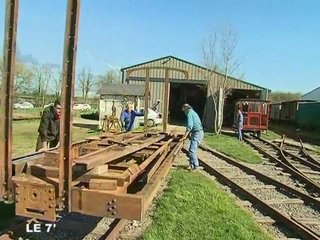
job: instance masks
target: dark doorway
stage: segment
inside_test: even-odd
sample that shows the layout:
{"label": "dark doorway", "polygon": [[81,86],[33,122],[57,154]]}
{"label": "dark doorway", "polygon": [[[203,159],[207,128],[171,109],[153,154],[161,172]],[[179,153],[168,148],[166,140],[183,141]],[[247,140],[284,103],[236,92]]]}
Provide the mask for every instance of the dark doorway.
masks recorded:
{"label": "dark doorway", "polygon": [[171,83],[170,86],[169,114],[169,124],[183,124],[185,121],[185,114],[181,110],[182,105],[185,103],[189,103],[198,114],[200,118],[202,118],[204,111],[206,101],[207,89],[206,85],[202,84],[186,83]]}
{"label": "dark doorway", "polygon": [[234,119],[235,103],[240,99],[250,98],[251,99],[260,99],[260,91],[258,90],[246,90],[234,89],[230,92],[232,93],[226,97],[224,106],[223,119],[223,126],[226,127],[231,127],[233,124]]}

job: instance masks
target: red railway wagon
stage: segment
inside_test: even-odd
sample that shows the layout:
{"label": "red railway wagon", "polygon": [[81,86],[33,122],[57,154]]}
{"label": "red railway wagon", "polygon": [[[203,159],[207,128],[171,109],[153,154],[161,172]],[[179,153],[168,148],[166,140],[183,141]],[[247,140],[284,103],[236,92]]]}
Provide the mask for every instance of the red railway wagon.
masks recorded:
{"label": "red railway wagon", "polygon": [[243,132],[248,132],[253,133],[260,137],[262,131],[264,131],[268,129],[269,110],[269,101],[256,99],[241,99],[236,102],[235,106],[234,119],[234,126],[236,129],[237,113],[240,106],[240,108],[243,114],[244,119],[243,128]]}

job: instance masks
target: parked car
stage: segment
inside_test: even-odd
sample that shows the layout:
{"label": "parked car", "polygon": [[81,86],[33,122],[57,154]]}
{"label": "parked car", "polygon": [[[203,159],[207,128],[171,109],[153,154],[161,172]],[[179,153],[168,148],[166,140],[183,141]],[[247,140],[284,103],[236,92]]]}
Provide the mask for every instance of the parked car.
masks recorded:
{"label": "parked car", "polygon": [[13,104],[13,108],[16,109],[30,109],[34,108],[34,105],[28,102],[24,101],[20,101],[20,102]]}
{"label": "parked car", "polygon": [[73,106],[73,110],[79,110],[83,111],[87,110],[91,110],[91,106],[88,104],[74,104]]}
{"label": "parked car", "polygon": [[[148,116],[147,125],[149,127],[158,126],[156,125],[162,124],[162,114],[155,111],[149,108],[148,112]],[[142,117],[136,117],[136,119],[140,125],[144,125],[144,116],[140,116]],[[142,112],[145,110],[142,108],[140,108],[140,111]]]}

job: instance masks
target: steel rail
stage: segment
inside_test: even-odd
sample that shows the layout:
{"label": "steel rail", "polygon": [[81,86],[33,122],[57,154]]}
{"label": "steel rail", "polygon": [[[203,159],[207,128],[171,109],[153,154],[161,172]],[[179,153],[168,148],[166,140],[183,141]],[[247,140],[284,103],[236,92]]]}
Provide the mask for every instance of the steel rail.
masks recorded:
{"label": "steel rail", "polygon": [[[318,171],[319,171],[320,174],[320,163],[315,160],[313,160],[317,162],[314,162],[316,163],[309,161],[308,156],[310,157],[308,153],[305,150],[305,156],[307,159],[307,160],[296,155],[286,150],[285,149],[285,145],[286,145],[285,141],[285,137],[283,135],[283,138],[281,142],[280,143],[280,149],[282,149],[283,153],[289,156],[295,160],[300,162],[300,163],[309,167],[313,170]],[[304,146],[301,140],[300,138],[300,140],[301,146],[298,151],[298,153],[301,152],[303,152]]]}
{"label": "steel rail", "polygon": [[314,164],[320,167],[320,161],[318,161],[311,155],[309,153],[305,147],[301,139],[299,139],[299,140],[301,147],[301,152],[308,160],[309,161]]}
{"label": "steel rail", "polygon": [[294,176],[299,180],[319,193],[320,193],[320,186],[312,180],[307,177],[291,164],[284,154],[280,147],[263,139],[258,139],[262,142],[271,146],[280,153],[282,161],[275,157],[270,154],[266,151],[262,147],[258,146],[251,141],[246,138],[244,140],[250,145],[264,155],[268,157],[271,161],[276,163],[283,168],[288,172]]}

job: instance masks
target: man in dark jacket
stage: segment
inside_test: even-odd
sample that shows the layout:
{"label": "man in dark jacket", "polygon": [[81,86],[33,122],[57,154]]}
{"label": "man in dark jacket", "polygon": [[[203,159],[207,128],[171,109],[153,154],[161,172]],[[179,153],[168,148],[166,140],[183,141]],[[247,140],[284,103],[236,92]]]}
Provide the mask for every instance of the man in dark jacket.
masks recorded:
{"label": "man in dark jacket", "polygon": [[60,121],[61,107],[60,100],[56,100],[53,105],[50,106],[46,108],[43,112],[38,130],[39,134],[37,141],[36,151],[42,150],[46,150],[49,148],[55,147],[59,145]]}

